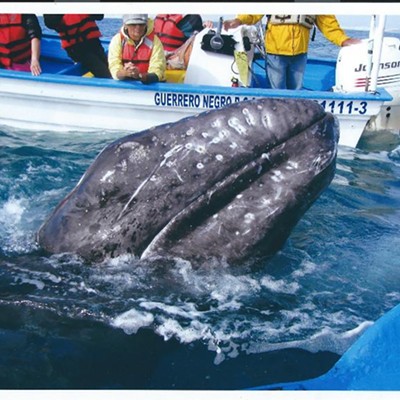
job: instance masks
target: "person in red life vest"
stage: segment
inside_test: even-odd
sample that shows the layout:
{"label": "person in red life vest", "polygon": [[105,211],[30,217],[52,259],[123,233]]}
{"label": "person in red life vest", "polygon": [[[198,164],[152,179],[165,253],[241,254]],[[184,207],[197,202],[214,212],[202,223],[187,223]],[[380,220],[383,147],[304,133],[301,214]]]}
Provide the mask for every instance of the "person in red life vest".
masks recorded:
{"label": "person in red life vest", "polygon": [[86,69],[92,73],[95,77],[104,78],[111,78],[108,66],[107,56],[100,40],[101,33],[97,25],[96,20],[103,20],[104,14],[44,14],[44,23],[49,28],[57,31],[61,39],[61,45],[66,51],[70,58],[74,61],[81,64]]}
{"label": "person in red life vest", "polygon": [[114,79],[121,80],[128,79],[139,80],[146,84],[165,80],[166,61],[164,51],[160,39],[154,34],[153,27],[153,20],[148,18],[148,14],[128,14],[123,16],[123,25],[119,33],[114,36],[110,42],[108,56],[109,67],[111,74]]}
{"label": "person in red life vest", "polygon": [[30,72],[36,76],[41,74],[40,57],[40,47],[42,34],[42,30],[35,14],[0,14],[0,68]]}
{"label": "person in red life vest", "polygon": [[159,14],[155,16],[154,30],[155,34],[159,37],[165,50],[171,53],[181,46],[192,36],[196,33],[201,31],[205,27],[212,28],[214,24],[210,21],[203,22],[201,16],[196,14],[189,14],[185,15],[179,14]]}
{"label": "person in red life vest", "polygon": [[184,15],[180,14],[159,14],[155,16],[154,30],[155,34],[160,38],[164,48],[167,60],[167,69],[186,69],[190,55],[195,35],[206,27],[209,28],[213,28],[213,24],[212,21],[203,21],[201,16],[197,14],[188,14]]}

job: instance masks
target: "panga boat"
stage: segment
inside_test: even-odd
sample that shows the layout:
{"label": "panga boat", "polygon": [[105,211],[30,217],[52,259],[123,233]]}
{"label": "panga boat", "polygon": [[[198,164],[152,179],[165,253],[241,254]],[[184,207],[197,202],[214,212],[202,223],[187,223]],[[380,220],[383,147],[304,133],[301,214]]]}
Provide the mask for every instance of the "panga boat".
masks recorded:
{"label": "panga boat", "polygon": [[[167,82],[145,85],[140,82],[93,78],[78,64],[74,64],[61,47],[58,36],[43,35],[41,61],[43,73],[36,77],[28,73],[0,69],[0,124],[32,130],[76,131],[109,130],[138,131],[193,115],[206,110],[219,108],[232,103],[248,99],[262,97],[312,99],[337,116],[340,126],[340,144],[355,147],[365,129],[376,130],[399,129],[400,125],[400,39],[392,37],[384,37],[385,16],[372,17],[370,38],[357,45],[341,48],[337,60],[309,58],[307,65],[303,90],[275,90],[266,88],[264,62],[260,45],[263,40],[258,28],[254,26],[243,26],[227,32],[222,30],[222,19],[216,31],[204,30],[197,35],[186,71],[167,71]],[[102,43],[107,50],[109,42],[105,39]],[[232,78],[236,79],[238,85],[232,87]]]}

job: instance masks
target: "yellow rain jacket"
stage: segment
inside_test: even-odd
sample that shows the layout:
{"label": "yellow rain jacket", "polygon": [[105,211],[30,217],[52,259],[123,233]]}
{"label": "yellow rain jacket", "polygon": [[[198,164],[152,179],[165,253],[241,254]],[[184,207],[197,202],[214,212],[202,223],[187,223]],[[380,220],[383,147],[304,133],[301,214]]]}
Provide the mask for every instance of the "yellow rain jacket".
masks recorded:
{"label": "yellow rain jacket", "polygon": [[[151,56],[149,63],[148,73],[155,73],[161,81],[165,80],[166,61],[163,47],[159,38],[154,34],[153,45]],[[111,39],[108,51],[108,61],[110,73],[114,79],[117,79],[117,72],[123,68],[122,55],[122,41],[120,31]],[[149,18],[148,20],[146,36],[152,32],[154,27],[154,21]],[[126,34],[124,31],[124,27],[122,25],[121,32],[130,43],[134,43]],[[138,46],[144,41],[144,37],[143,37]]]}
{"label": "yellow rain jacket", "polygon": [[[308,51],[310,35],[310,29],[298,24],[268,24],[265,39],[265,45],[267,53],[271,54],[292,56],[305,53]],[[316,15],[316,19],[315,23],[317,27],[327,39],[336,45],[341,46],[343,42],[349,38],[342,29],[334,15]],[[252,25],[263,19],[264,15],[248,15],[244,14],[235,16],[244,24]]]}

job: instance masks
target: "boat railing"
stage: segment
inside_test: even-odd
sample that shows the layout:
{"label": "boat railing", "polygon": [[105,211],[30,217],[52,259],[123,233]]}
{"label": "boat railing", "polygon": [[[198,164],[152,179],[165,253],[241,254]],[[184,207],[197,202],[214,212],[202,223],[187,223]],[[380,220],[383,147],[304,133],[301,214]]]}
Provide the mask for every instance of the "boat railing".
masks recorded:
{"label": "boat railing", "polygon": [[[372,68],[370,78],[368,75],[366,80],[367,82],[371,79],[369,90],[373,92],[376,91],[378,79],[381,58],[382,52],[382,48],[384,33],[386,19],[386,15],[380,15],[374,31],[375,32],[374,37],[372,60]],[[377,21],[374,18],[373,21]]]}

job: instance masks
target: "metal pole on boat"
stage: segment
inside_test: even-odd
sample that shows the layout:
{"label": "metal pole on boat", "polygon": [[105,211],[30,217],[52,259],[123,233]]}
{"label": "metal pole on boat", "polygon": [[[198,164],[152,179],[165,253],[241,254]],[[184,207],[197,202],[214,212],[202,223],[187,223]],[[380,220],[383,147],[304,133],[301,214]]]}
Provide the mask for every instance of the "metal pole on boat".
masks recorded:
{"label": "metal pole on boat", "polygon": [[378,25],[375,31],[372,62],[372,69],[371,76],[370,91],[376,91],[381,57],[382,48],[384,33],[386,19],[386,15],[380,15],[379,18]]}
{"label": "metal pole on boat", "polygon": [[366,72],[365,89],[366,93],[369,89],[369,86],[371,77],[372,67],[372,58],[373,54],[374,38],[376,23],[376,15],[372,15],[371,18],[370,23],[369,36],[367,44],[367,55]]}
{"label": "metal pole on boat", "polygon": [[265,59],[266,55],[265,43],[264,38],[265,37],[266,25],[264,25],[262,24],[262,20],[260,20],[256,25],[258,37],[259,40],[257,44],[258,49]]}
{"label": "metal pole on boat", "polygon": [[376,15],[372,15],[371,17],[370,24],[369,39],[373,39],[375,32],[377,16]]}

